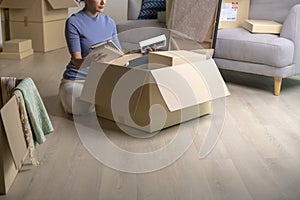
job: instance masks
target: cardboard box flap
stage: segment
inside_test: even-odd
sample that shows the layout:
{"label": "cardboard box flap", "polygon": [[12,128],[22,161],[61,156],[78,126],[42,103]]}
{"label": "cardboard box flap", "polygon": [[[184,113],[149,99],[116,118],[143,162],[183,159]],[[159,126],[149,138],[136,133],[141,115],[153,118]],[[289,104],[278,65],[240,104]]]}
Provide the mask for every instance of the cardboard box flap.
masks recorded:
{"label": "cardboard box flap", "polygon": [[22,125],[19,114],[19,108],[16,97],[14,95],[3,107],[0,111],[3,124],[11,151],[13,156],[13,159],[15,164],[18,169],[20,168],[25,157],[27,153],[27,149],[24,135]]}
{"label": "cardboard box flap", "polygon": [[16,0],[2,0],[1,4],[0,2],[0,7],[3,8],[7,8],[22,9],[31,7],[35,2],[37,0],[28,0],[24,1]]}
{"label": "cardboard box flap", "polygon": [[60,9],[72,7],[77,7],[77,3],[73,0],[47,0],[53,9]]}
{"label": "cardboard box flap", "polygon": [[[92,62],[90,65],[90,69],[85,82],[80,98],[81,100],[92,103],[95,103],[95,97],[97,86],[98,83],[101,77],[108,66],[108,64],[103,64],[103,65],[96,62]],[[123,66],[130,60],[138,58],[142,56],[142,54],[129,54],[121,57],[115,60],[112,64],[115,65]],[[83,66],[80,67],[83,67],[88,66],[88,64],[83,63]]]}
{"label": "cardboard box flap", "polygon": [[[24,1],[16,0],[2,0],[1,4],[0,2],[0,7],[3,8],[8,8],[21,9],[33,7],[31,6],[36,3],[35,0],[28,0]],[[75,1],[73,0],[47,0],[53,9],[60,9],[72,7],[76,7],[77,5]]]}
{"label": "cardboard box flap", "polygon": [[167,68],[163,68],[150,71],[157,84],[162,96],[168,107],[171,112],[185,108],[208,101],[229,95],[228,90],[218,70],[216,65],[212,59],[201,61],[196,63],[188,64],[184,64]]}

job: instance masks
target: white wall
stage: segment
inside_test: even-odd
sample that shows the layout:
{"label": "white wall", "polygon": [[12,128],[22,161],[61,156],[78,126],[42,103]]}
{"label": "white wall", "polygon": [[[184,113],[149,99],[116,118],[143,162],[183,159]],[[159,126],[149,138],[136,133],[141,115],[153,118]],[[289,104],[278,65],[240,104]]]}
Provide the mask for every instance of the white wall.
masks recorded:
{"label": "white wall", "polygon": [[84,7],[84,3],[80,3],[79,5],[78,3],[78,7],[72,7],[68,9],[68,12],[69,16],[73,14],[74,13],[78,12],[79,11]]}
{"label": "white wall", "polygon": [[[107,3],[104,12],[104,14],[109,16],[114,20],[116,24],[119,23],[124,22],[127,20],[127,16],[128,0],[107,0]],[[82,4],[79,4],[79,7],[69,8],[69,15],[71,15],[73,13],[77,12],[83,8],[84,7],[84,3],[80,3]]]}
{"label": "white wall", "polygon": [[128,4],[128,0],[107,0],[107,3],[105,8],[104,13],[105,14],[109,16],[114,20],[116,24],[127,21],[127,14]]}

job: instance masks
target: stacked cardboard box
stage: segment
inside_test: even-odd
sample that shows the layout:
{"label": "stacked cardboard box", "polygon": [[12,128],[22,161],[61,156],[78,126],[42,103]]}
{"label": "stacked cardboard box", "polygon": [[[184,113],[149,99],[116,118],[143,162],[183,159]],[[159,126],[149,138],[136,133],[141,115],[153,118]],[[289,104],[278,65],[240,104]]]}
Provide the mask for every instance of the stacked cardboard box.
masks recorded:
{"label": "stacked cardboard box", "polygon": [[31,41],[30,39],[12,39],[14,40],[5,41],[3,44],[3,52],[0,53],[0,59],[15,59],[20,60],[29,56],[33,54],[33,51]]}
{"label": "stacked cardboard box", "polygon": [[12,0],[3,0],[0,5],[1,8],[9,8],[9,29],[11,39],[22,38],[31,39],[34,51],[45,52],[61,48],[66,46],[64,35],[64,28],[65,22],[68,16],[68,8],[78,6],[73,0],[66,0],[62,1],[54,0],[28,0],[24,1]]}

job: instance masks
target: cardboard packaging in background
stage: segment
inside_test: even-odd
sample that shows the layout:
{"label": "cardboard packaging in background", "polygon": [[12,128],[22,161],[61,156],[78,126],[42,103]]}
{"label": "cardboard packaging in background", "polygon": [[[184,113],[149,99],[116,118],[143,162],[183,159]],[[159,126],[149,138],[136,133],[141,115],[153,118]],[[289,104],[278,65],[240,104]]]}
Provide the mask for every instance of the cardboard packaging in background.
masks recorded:
{"label": "cardboard packaging in background", "polygon": [[10,21],[10,34],[12,39],[21,38],[28,38],[32,39],[32,47],[34,51],[41,52],[46,52],[57,49],[61,48],[66,47],[66,43],[64,34],[65,20],[66,19],[62,19],[62,20],[46,22],[34,23],[29,22],[25,25],[24,22],[16,22]]}
{"label": "cardboard packaging in background", "polygon": [[3,42],[3,51],[6,52],[10,52],[14,53],[17,52],[21,52],[32,49],[32,47],[31,40],[27,39],[13,39],[15,40],[11,40]]}
{"label": "cardboard packaging in background", "polygon": [[0,52],[0,59],[13,59],[20,60],[27,57],[31,55],[33,55],[33,51],[30,39],[14,39],[12,40],[4,41],[3,44],[3,52]]}
{"label": "cardboard packaging in background", "polygon": [[222,0],[222,4],[219,21],[219,25],[218,27],[219,29],[228,28],[233,28],[242,27],[244,22],[244,20],[248,19],[249,15],[250,5],[250,0]]}
{"label": "cardboard packaging in background", "polygon": [[9,17],[11,21],[16,21],[39,22],[43,22],[54,21],[68,18],[68,7],[75,7],[78,5],[72,0],[62,0],[64,1],[56,0],[22,0],[24,1],[16,0],[2,0],[0,7],[5,8],[10,8],[9,13]]}
{"label": "cardboard packaging in background", "polygon": [[271,20],[245,20],[244,25],[243,23],[243,28],[244,28],[249,31],[253,33],[261,33],[276,34],[280,34],[282,26],[283,25],[279,23]]}
{"label": "cardboard packaging in background", "polygon": [[[92,62],[92,64],[80,99],[90,102],[95,103],[96,115],[146,132],[154,132],[177,124],[192,119],[211,113],[211,100],[229,95],[227,88],[213,60],[212,59],[204,60],[199,59],[202,67],[209,71],[211,78],[223,82],[222,90],[224,93],[211,97],[203,78],[197,70],[189,64],[185,64],[169,67],[165,67],[148,70],[146,62],[143,68],[135,67],[123,67],[128,61],[135,58],[135,55],[126,55],[121,58],[116,60],[113,64],[99,63]],[[161,111],[153,109],[153,118],[150,119],[149,115],[152,106],[158,106],[165,111],[166,121],[160,118],[165,115]],[[130,99],[128,104],[126,106],[126,99]],[[130,89],[136,88],[131,94]],[[184,90],[185,85],[189,91]],[[181,99],[183,101],[178,100],[178,94]],[[113,112],[114,108],[116,112],[114,116]],[[171,92],[167,89],[171,87]]]}
{"label": "cardboard packaging in background", "polygon": [[31,49],[21,52],[0,52],[0,59],[7,59],[20,60],[30,56],[33,55],[34,51],[33,53],[33,49]]}
{"label": "cardboard packaging in background", "polygon": [[45,52],[61,48],[66,46],[64,35],[64,27],[65,21],[68,16],[68,7],[76,7],[77,5],[74,0],[66,0],[62,1],[56,0],[28,0],[24,1],[14,0],[2,0],[0,7],[3,8],[9,8],[9,13],[10,39],[16,39],[20,38],[32,40],[32,44],[34,51]]}

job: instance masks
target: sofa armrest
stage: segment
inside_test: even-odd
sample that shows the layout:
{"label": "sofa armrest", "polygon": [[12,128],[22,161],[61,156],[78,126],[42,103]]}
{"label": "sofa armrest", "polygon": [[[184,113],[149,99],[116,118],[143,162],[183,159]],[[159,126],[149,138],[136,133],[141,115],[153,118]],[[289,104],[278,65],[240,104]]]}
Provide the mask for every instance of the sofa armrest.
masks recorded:
{"label": "sofa armrest", "polygon": [[293,6],[290,11],[283,24],[283,26],[280,35],[282,37],[290,40],[294,42],[294,56],[293,60],[296,67],[296,72],[299,73],[300,73],[300,4]]}

